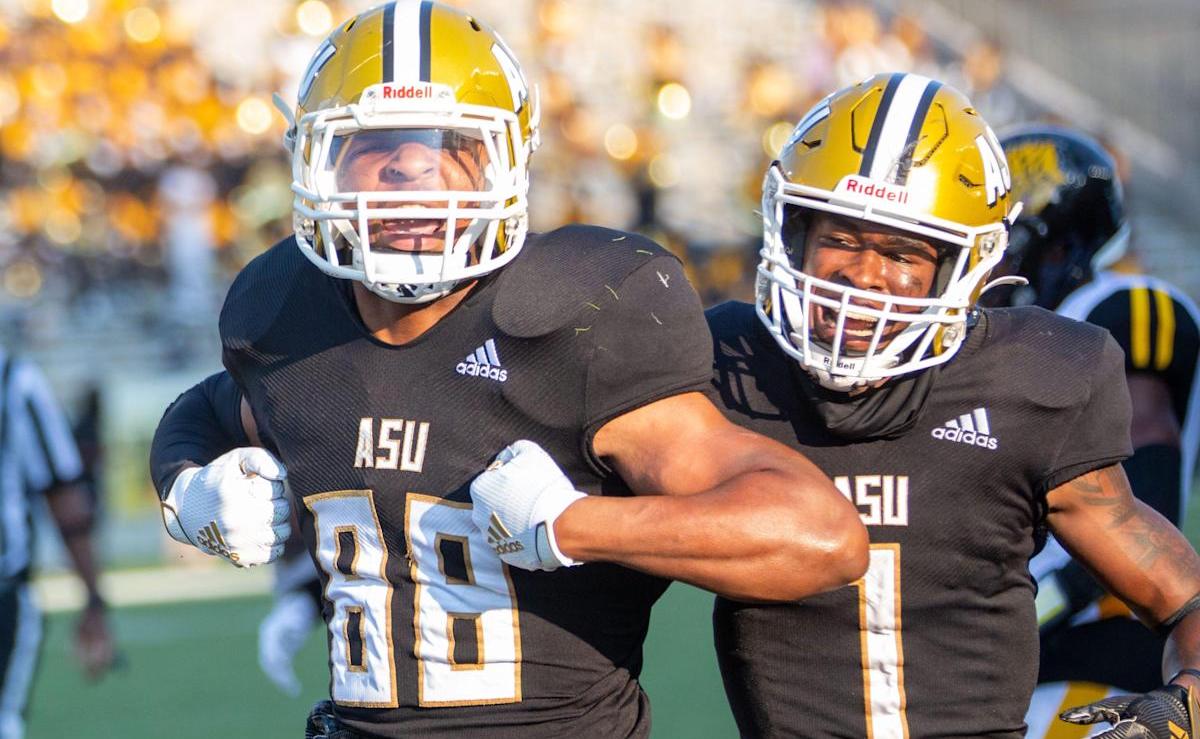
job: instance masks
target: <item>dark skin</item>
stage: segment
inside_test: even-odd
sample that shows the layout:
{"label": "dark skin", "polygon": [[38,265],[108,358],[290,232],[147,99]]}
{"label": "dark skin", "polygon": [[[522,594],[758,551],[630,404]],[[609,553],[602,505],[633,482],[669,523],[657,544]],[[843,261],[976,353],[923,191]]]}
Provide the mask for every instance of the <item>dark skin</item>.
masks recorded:
{"label": "dark skin", "polygon": [[[809,231],[805,248],[804,271],[820,279],[881,294],[912,298],[928,297],[932,288],[938,261],[938,249],[931,243],[900,231],[882,226],[862,227],[862,222],[821,213],[814,220]],[[843,351],[862,354],[868,349],[875,326],[874,319],[847,315],[842,343]],[[819,341],[832,346],[836,329],[836,315],[815,303],[810,327]],[[882,347],[903,328],[901,324],[890,323],[881,339]],[[861,305],[882,309],[883,303],[862,300]]]}
{"label": "dark skin", "polygon": [[[1163,622],[1200,591],[1200,559],[1182,533],[1171,523],[1133,495],[1122,467],[1118,464],[1082,475],[1048,492],[1048,523],[1057,540],[1112,593],[1126,603],[1143,622],[1153,626]],[[815,277],[864,290],[908,297],[926,297],[936,273],[937,247],[916,237],[874,224],[819,214],[813,220],[805,247],[805,271]],[[1143,375],[1130,375],[1128,379],[1134,402],[1133,436],[1135,446],[1153,443],[1179,443],[1178,428],[1163,381]],[[1177,625],[1167,643],[1163,663],[1164,678],[1184,667],[1200,668],[1200,611],[1193,612]],[[832,320],[814,315],[813,329],[823,341],[832,342]],[[857,339],[852,335],[844,339],[846,347],[865,349],[869,339]],[[1200,690],[1200,680],[1185,675],[1176,682]],[[847,330],[857,326],[848,319]]]}
{"label": "dark skin", "polygon": [[[1200,591],[1200,558],[1180,531],[1169,521],[1133,496],[1121,465],[1114,465],[1082,475],[1048,493],[1050,527],[1057,539],[1110,592],[1125,602],[1144,623],[1155,625],[1163,622]],[[1168,678],[1183,667],[1200,668],[1200,612],[1193,611],[1175,627],[1166,644],[1163,659],[1163,675]],[[1200,680],[1184,675],[1175,682],[1200,690]]]}
{"label": "dark skin", "polygon": [[49,512],[63,535],[63,541],[76,571],[86,590],[88,601],[76,626],[75,643],[76,655],[88,679],[98,679],[112,667],[115,657],[114,643],[108,627],[105,609],[98,590],[98,571],[90,529],[92,513],[90,500],[85,490],[75,483],[55,487],[47,491],[46,498]]}
{"label": "dark skin", "polygon": [[[592,443],[596,453],[614,467],[638,497],[587,497],[569,506],[555,522],[556,539],[563,553],[579,560],[614,562],[660,576],[684,581],[729,597],[747,600],[790,601],[847,584],[863,575],[868,563],[867,535],[856,510],[818,469],[798,452],[732,424],[700,393],[688,393],[662,399],[615,418],[598,430]],[[353,157],[353,149],[343,157],[355,175],[345,183],[391,190],[460,187],[471,179],[463,158],[406,143],[387,156]],[[444,317],[468,295],[474,284],[465,285],[444,298],[420,305],[393,303],[354,283],[354,299],[361,319],[372,334],[385,343],[402,345],[418,337]],[[405,222],[388,245],[407,250],[431,248],[433,222]],[[253,419],[243,399],[243,423],[250,438],[255,439]]]}

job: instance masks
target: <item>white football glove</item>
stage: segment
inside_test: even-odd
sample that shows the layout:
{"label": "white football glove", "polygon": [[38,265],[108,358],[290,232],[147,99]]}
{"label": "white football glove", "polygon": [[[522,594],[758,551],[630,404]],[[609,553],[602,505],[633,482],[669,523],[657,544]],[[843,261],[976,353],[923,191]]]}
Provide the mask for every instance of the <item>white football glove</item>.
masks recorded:
{"label": "white football glove", "polygon": [[294,657],[303,646],[320,617],[316,604],[309,593],[302,591],[288,591],[278,596],[272,609],[259,625],[258,642],[258,653],[259,665],[268,678],[283,692],[292,697],[299,697],[302,686],[295,673],[293,665]]}
{"label": "white football glove", "polygon": [[559,551],[554,532],[554,522],[569,505],[586,496],[577,490],[551,457],[533,441],[520,440],[504,449],[481,475],[472,480],[470,491],[474,505],[472,513],[473,522],[484,534],[489,544],[505,563],[526,570],[554,570],[561,566],[572,566],[581,564]]}
{"label": "white football glove", "polygon": [[264,449],[248,447],[231,450],[205,466],[186,469],[178,475],[162,505],[165,526],[172,538],[195,547],[208,554],[221,556],[240,567],[265,564],[279,557],[291,530],[289,521],[290,507],[283,482],[287,471],[276,458]]}

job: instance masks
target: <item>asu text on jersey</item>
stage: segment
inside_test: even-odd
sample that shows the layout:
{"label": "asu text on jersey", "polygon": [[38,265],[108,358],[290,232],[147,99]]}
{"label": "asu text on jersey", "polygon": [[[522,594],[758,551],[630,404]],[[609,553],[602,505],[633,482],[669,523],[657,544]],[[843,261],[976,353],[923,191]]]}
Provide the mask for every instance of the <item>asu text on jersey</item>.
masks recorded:
{"label": "asu text on jersey", "polygon": [[806,387],[807,375],[779,349],[749,305],[729,303],[708,311],[717,353],[713,398],[732,420],[800,450],[832,478],[868,526],[871,548],[868,573],[853,585],[793,604],[761,605],[718,599],[714,618],[718,653],[728,694],[743,735],[759,737],[1019,737],[1038,666],[1033,584],[1026,566],[1044,522],[1044,493],[1083,472],[1117,462],[1128,454],[1128,407],[1120,350],[1104,332],[1036,308],[983,311],[954,360],[901,382],[898,394],[912,393],[904,408],[871,405],[884,396],[867,394],[855,402],[864,415],[904,419],[901,423],[854,435],[842,423],[837,437]]}
{"label": "asu text on jersey", "polygon": [[349,283],[324,275],[288,240],[250,263],[232,287],[221,317],[225,364],[247,397],[264,441],[286,465],[304,539],[321,571],[329,645],[332,697],[344,722],[371,736],[645,736],[650,718],[637,679],[650,608],[667,583],[611,564],[593,564],[549,573],[508,569],[472,523],[468,484],[504,446],[520,438],[535,440],[551,453],[578,489],[596,495],[625,489],[590,453],[590,436],[610,418],[673,393],[704,389],[711,377],[711,345],[700,307],[675,258],[645,239],[595,228],[572,227],[529,238],[517,260],[476,286],[458,307],[415,341],[396,347],[376,340],[357,318]]}

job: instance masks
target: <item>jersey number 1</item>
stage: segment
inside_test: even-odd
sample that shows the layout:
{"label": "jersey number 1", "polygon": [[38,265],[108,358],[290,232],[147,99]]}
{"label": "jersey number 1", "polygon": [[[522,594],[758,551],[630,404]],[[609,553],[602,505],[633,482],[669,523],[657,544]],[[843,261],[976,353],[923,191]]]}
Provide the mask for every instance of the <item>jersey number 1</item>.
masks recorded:
{"label": "jersey number 1", "polygon": [[309,496],[304,500],[314,517],[317,558],[328,579],[325,594],[334,611],[329,623],[332,698],[343,706],[394,707],[398,705],[391,584],[405,566],[414,585],[413,631],[418,701],[421,706],[453,706],[509,703],[521,701],[519,621],[514,591],[507,571],[472,523],[470,505],[414,493],[407,494],[404,527],[409,561],[390,562],[371,490],[345,490]]}
{"label": "jersey number 1", "polygon": [[903,666],[904,662],[901,632],[900,544],[872,544],[869,566],[863,578],[855,584],[859,592],[859,620],[867,737],[871,739],[906,739],[909,735],[906,712]]}

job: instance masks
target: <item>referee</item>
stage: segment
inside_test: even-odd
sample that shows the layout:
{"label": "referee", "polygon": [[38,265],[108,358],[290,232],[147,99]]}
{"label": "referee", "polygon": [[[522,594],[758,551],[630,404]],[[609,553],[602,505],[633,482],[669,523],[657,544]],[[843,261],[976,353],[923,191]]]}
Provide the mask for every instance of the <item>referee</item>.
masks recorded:
{"label": "referee", "polygon": [[92,547],[93,501],[80,481],[84,472],[77,447],[64,416],[39,368],[29,361],[0,354],[0,671],[0,739],[16,739],[23,736],[26,704],[40,650],[43,620],[34,600],[30,583],[35,497],[42,496],[60,532],[75,570],[87,589],[86,607],[76,629],[76,650],[86,675],[95,680],[112,665],[113,647],[106,620],[105,605],[97,588],[97,566]]}

